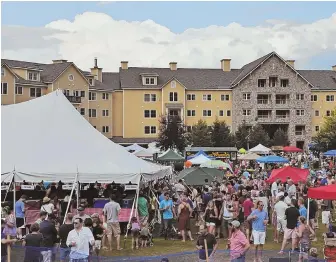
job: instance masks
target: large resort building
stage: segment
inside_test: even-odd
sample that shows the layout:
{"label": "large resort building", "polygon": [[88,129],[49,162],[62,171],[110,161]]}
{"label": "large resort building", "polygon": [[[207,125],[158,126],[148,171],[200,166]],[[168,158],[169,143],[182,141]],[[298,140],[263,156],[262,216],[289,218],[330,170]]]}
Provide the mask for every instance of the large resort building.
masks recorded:
{"label": "large resort building", "polygon": [[280,127],[288,132],[290,143],[304,149],[311,141],[312,136],[322,127],[324,116],[330,116],[336,105],[336,65],[328,70],[300,70],[296,68],[294,60],[285,60],[276,53],[272,52],[238,69],[231,68],[231,59],[222,59],[216,69],[179,68],[177,62],[172,62],[164,68],[130,67],[127,61],[122,61],[118,72],[105,72],[99,67],[96,58],[90,71],[82,71],[73,63],[66,60],[55,60],[48,64],[1,59],[1,104],[5,105],[23,102],[49,93],[57,89],[61,89],[80,114],[84,117],[100,132],[117,143],[126,145],[134,143],[147,144],[157,139],[159,129],[159,116],[164,115],[180,115],[189,130],[200,119],[205,120],[209,126],[217,119],[225,121],[234,133],[244,120],[250,127],[258,123],[264,125],[270,136]]}

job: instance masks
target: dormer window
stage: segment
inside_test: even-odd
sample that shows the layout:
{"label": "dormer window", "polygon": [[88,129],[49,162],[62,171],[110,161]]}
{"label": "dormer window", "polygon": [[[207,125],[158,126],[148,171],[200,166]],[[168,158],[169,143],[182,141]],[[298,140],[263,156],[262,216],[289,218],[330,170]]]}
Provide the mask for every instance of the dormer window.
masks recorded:
{"label": "dormer window", "polygon": [[158,74],[154,73],[143,73],[139,75],[142,77],[142,84],[145,85],[157,85],[158,81]]}
{"label": "dormer window", "polygon": [[148,85],[155,85],[156,79],[155,77],[145,77],[145,84]]}
{"label": "dormer window", "polygon": [[89,78],[89,82],[90,86],[94,86],[94,79],[93,78]]}
{"label": "dormer window", "polygon": [[39,73],[37,72],[28,71],[28,80],[35,81],[39,81]]}

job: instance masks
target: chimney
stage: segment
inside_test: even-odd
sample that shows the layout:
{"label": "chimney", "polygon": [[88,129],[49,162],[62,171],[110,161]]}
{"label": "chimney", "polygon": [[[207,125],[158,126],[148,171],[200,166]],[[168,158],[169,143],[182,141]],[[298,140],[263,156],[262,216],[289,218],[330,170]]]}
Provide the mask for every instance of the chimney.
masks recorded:
{"label": "chimney", "polygon": [[68,62],[67,61],[67,60],[62,59],[58,59],[56,60],[52,60],[53,64],[64,63]]}
{"label": "chimney", "polygon": [[121,69],[126,70],[128,69],[128,61],[121,61]]}
{"label": "chimney", "polygon": [[177,62],[170,62],[169,64],[170,70],[175,71],[177,70]]}
{"label": "chimney", "polygon": [[335,65],[333,66],[332,67],[332,71],[336,71],[336,65]]}
{"label": "chimney", "polygon": [[294,68],[295,68],[295,60],[286,60],[287,63]]}
{"label": "chimney", "polygon": [[91,74],[95,76],[95,79],[102,82],[102,68],[99,68],[98,65],[98,60],[96,56],[94,59],[94,66],[95,67],[91,68]]}
{"label": "chimney", "polygon": [[95,57],[94,60],[94,68],[98,68],[97,63],[97,57]]}
{"label": "chimney", "polygon": [[230,62],[231,64],[231,59],[222,59],[221,62],[221,68],[224,72],[228,72],[231,71],[231,67]]}

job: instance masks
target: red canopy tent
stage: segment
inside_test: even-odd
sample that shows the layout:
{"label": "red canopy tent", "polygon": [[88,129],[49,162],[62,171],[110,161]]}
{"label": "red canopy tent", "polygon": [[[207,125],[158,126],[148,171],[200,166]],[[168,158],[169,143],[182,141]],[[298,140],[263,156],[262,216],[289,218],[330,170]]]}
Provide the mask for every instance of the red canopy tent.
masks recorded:
{"label": "red canopy tent", "polygon": [[332,185],[317,187],[319,188],[309,188],[308,191],[308,198],[318,199],[331,200],[336,200],[336,184],[332,184]]}
{"label": "red canopy tent", "polygon": [[286,182],[287,178],[290,177],[296,185],[299,181],[306,181],[307,177],[309,174],[309,170],[307,169],[302,169],[289,166],[286,167],[272,170],[272,171],[271,175],[267,181],[267,182],[272,183],[278,179],[282,180],[280,181],[282,182]]}
{"label": "red canopy tent", "polygon": [[294,146],[285,146],[284,148],[283,146],[283,151],[286,152],[302,152],[303,150]]}

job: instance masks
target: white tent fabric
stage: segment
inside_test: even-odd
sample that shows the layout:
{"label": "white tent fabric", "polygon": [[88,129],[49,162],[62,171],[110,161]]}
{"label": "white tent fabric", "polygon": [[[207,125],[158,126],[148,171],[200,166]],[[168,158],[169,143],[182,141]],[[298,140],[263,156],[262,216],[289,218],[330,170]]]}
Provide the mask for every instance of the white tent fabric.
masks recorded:
{"label": "white tent fabric", "polygon": [[261,144],[258,144],[258,145],[249,150],[249,152],[256,153],[267,154],[271,152],[271,149],[266,147]]}
{"label": "white tent fabric", "polygon": [[141,150],[133,152],[134,155],[141,158],[142,157],[149,158],[153,158],[153,154],[155,154],[150,150],[146,149],[142,149],[144,150]]}
{"label": "white tent fabric", "polygon": [[24,180],[31,182],[52,181],[74,182],[77,173],[79,181],[85,183],[97,181],[103,183],[111,182],[120,183],[139,183],[141,174],[154,175],[162,174],[162,168],[156,167],[124,150],[124,148],[112,142],[93,127],[79,113],[59,89],[42,97],[18,104],[2,106],[2,117],[1,174],[15,172],[15,181],[20,182]]}
{"label": "white tent fabric", "polygon": [[148,144],[148,149],[152,150],[154,154],[155,153],[160,153],[161,152],[160,148],[156,146],[156,142],[152,142]]}
{"label": "white tent fabric", "polygon": [[244,154],[238,157],[238,160],[255,160],[260,157],[258,154],[254,153],[247,153],[249,154]]}
{"label": "white tent fabric", "polygon": [[135,143],[131,145],[124,148],[128,151],[138,151],[143,150],[146,148],[142,147],[136,143]]}
{"label": "white tent fabric", "polygon": [[200,165],[209,161],[210,159],[207,157],[203,155],[199,155],[189,160],[187,161],[189,161],[194,165]]}

